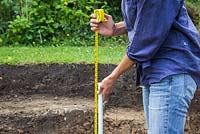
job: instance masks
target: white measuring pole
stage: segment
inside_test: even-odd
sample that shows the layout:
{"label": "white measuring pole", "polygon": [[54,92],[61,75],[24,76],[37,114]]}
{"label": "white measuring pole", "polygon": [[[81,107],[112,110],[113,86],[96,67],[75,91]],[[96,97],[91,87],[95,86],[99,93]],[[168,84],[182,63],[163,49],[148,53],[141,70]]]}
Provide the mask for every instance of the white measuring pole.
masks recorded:
{"label": "white measuring pole", "polygon": [[[102,94],[98,94],[98,134],[103,134],[103,101]],[[100,82],[98,85],[98,90],[100,90]]]}

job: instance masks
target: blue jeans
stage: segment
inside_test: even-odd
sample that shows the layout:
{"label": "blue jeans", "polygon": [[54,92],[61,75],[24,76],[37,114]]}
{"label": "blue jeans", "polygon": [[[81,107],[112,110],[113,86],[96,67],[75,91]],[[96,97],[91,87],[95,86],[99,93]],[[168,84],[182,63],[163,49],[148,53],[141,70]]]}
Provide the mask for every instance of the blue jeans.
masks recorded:
{"label": "blue jeans", "polygon": [[161,80],[160,82],[147,85],[143,85],[143,102],[146,121],[147,122],[148,134],[184,134],[184,128],[186,119],[186,115],[188,111],[189,106],[194,96],[194,94],[197,88],[197,86],[195,82],[190,75],[184,74],[177,74],[175,75],[171,75]]}

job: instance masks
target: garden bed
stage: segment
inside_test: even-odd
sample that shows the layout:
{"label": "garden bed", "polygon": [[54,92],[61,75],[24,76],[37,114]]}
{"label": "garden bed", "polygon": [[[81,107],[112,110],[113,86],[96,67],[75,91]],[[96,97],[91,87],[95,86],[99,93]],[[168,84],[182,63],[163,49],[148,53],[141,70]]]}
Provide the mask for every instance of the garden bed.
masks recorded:
{"label": "garden bed", "polygon": [[[28,133],[35,134],[75,134],[73,133],[82,134],[93,134],[93,108],[94,66],[89,64],[52,64],[48,65],[44,64],[39,64],[37,65],[23,65],[19,66],[9,65],[0,65],[0,134],[14,134],[19,133],[24,134]],[[141,93],[141,89],[136,89],[134,85],[135,77],[135,70],[133,67],[132,69],[119,78],[114,89],[114,93],[110,97],[105,109],[104,122],[104,132],[107,134],[141,134],[146,133],[146,128],[143,114]],[[195,95],[195,98],[192,103],[186,125],[185,134],[200,134],[200,94],[198,90]],[[100,80],[107,75],[114,69],[116,65],[112,65],[100,64],[99,69],[99,74]]]}

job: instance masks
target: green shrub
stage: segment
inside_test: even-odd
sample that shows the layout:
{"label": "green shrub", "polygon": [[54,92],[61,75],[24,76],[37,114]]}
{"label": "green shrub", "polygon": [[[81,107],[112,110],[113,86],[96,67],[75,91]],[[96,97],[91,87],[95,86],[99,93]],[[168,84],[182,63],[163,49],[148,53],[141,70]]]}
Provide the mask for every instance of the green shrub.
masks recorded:
{"label": "green shrub", "polygon": [[[94,45],[94,41],[93,32],[91,32],[89,24],[90,15],[94,9],[101,8],[105,9],[105,12],[111,14],[115,20],[119,21],[122,20],[120,6],[121,1],[107,0],[0,0],[0,46],[17,45],[37,46],[40,45],[52,45],[56,46],[61,45],[72,45],[76,46],[89,45]],[[190,13],[190,15],[199,29],[200,29],[200,0],[188,0],[187,3]],[[114,37],[112,38],[108,38],[102,37],[103,41],[104,39],[108,40],[108,43],[113,41],[118,44],[126,44],[126,40],[124,36],[119,39]]]}
{"label": "green shrub", "polygon": [[200,0],[188,0],[186,3],[189,14],[196,26],[199,31],[200,31]]}
{"label": "green shrub", "polygon": [[6,1],[8,0],[3,0],[0,4],[0,9],[4,10],[8,9],[10,10],[9,14],[10,18],[2,18],[4,19],[1,23],[6,20],[6,24],[1,28],[0,39],[2,39],[3,45],[24,45],[22,44],[29,45],[50,45],[48,44],[55,45],[66,45],[65,42],[68,44],[81,45],[85,42],[82,40],[89,40],[93,39],[92,33],[90,29],[89,23],[90,15],[95,8],[104,8],[106,12],[110,12],[111,8],[106,1],[91,0],[87,1],[83,0],[67,0],[69,1],[61,0],[12,0]]}

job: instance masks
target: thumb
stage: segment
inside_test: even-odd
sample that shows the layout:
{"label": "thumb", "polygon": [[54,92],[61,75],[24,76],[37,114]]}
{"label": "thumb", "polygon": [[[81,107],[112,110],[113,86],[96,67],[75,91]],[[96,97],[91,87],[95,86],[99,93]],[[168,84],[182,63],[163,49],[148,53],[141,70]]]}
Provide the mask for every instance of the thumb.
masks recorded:
{"label": "thumb", "polygon": [[112,16],[107,14],[104,14],[105,20],[105,21],[109,21],[107,20],[112,19]]}

